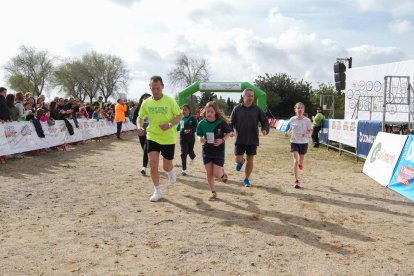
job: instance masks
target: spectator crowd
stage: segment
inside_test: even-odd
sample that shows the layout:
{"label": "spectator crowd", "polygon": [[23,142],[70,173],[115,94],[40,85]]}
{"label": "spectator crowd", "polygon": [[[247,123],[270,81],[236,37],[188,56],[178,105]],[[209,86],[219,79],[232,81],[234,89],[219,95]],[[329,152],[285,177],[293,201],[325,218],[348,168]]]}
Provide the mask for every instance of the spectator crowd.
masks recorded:
{"label": "spectator crowd", "polygon": [[[78,126],[77,119],[93,119],[100,120],[104,119],[113,122],[115,118],[115,111],[116,103],[104,102],[102,96],[98,96],[98,100],[92,103],[86,103],[78,99],[71,97],[70,98],[56,97],[48,103],[44,95],[35,98],[32,93],[28,92],[24,93],[20,92],[14,93],[9,93],[5,87],[0,87],[0,123],[14,122],[19,121],[29,121],[33,123],[39,137],[44,137],[40,122],[46,122],[50,125],[53,125],[55,120],[64,120],[69,132],[73,132],[73,128],[67,119],[73,119],[76,128]],[[127,108],[125,112],[125,117],[132,118],[136,104],[132,101],[127,103]]]}

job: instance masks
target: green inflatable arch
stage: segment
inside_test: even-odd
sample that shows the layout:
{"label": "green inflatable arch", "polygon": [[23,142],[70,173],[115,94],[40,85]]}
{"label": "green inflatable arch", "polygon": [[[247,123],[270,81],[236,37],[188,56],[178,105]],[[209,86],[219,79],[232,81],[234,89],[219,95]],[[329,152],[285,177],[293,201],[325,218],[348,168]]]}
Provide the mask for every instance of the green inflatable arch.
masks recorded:
{"label": "green inflatable arch", "polygon": [[247,88],[252,89],[257,100],[257,104],[263,111],[266,107],[267,99],[266,93],[262,90],[258,88],[247,82],[194,82],[194,83],[178,93],[179,107],[188,102],[187,101],[187,97],[197,92],[224,92],[229,93],[235,92],[239,93],[243,91]]}

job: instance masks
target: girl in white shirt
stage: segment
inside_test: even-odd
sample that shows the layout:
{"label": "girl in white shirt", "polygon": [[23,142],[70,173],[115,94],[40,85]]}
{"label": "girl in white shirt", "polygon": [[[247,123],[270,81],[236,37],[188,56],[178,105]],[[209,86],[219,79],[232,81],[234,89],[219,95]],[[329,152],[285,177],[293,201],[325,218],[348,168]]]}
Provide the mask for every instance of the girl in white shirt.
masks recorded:
{"label": "girl in white shirt", "polygon": [[286,136],[291,135],[290,141],[291,143],[291,150],[293,157],[293,169],[295,178],[295,182],[293,184],[294,188],[301,188],[299,179],[298,178],[298,169],[303,171],[304,157],[308,148],[309,136],[312,132],[312,124],[309,118],[304,116],[305,106],[303,103],[299,102],[295,104],[294,108],[296,115],[290,118],[290,128],[288,132],[286,132]]}

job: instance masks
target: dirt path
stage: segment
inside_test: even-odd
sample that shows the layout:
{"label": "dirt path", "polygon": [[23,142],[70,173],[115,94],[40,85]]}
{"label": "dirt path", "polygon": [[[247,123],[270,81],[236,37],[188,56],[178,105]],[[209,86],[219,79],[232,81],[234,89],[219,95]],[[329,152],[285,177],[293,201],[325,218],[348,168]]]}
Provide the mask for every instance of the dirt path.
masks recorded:
{"label": "dirt path", "polygon": [[[110,275],[176,275],[180,274],[235,275],[275,275],[279,274],[334,275],[414,275],[414,204],[392,191],[382,187],[361,173],[362,164],[356,164],[353,159],[322,148],[310,151],[306,158],[302,190],[292,189],[291,159],[288,139],[273,130],[269,136],[262,137],[252,179],[253,188],[246,188],[241,185],[243,174],[235,171],[232,155],[233,149],[232,140],[227,147],[227,160],[225,166],[230,178],[228,184],[218,183],[218,202],[207,202],[208,189],[200,156],[201,146],[196,142],[197,161],[188,168],[189,176],[179,176],[177,184],[169,184],[163,172],[161,182],[164,199],[156,204],[148,201],[153,189],[149,178],[140,175],[142,154],[137,137],[133,133],[125,134],[123,142],[111,138],[71,147],[68,152],[52,152],[19,160],[10,160],[9,164],[0,166],[0,274],[60,275],[71,274]],[[181,171],[178,144],[175,162],[177,172]]]}

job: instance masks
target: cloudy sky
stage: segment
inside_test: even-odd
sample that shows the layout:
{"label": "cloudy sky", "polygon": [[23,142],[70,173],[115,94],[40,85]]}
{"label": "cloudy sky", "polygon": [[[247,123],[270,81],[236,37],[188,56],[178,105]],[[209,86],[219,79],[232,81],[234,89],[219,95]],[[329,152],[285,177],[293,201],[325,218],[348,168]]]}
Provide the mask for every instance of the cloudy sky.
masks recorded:
{"label": "cloudy sky", "polygon": [[[31,46],[62,58],[78,57],[93,50],[119,56],[127,63],[131,77],[128,94],[132,98],[137,98],[143,93],[148,92],[148,80],[151,75],[158,74],[165,77],[166,93],[173,94],[178,90],[170,88],[165,74],[174,66],[174,61],[181,52],[196,58],[205,58],[208,62],[212,81],[252,81],[259,75],[285,72],[295,78],[310,81],[316,86],[317,82],[333,82],[333,64],[337,58],[353,57],[353,67],[405,60],[414,58],[414,1],[410,0],[277,0],[227,0],[221,1],[199,0],[163,0],[15,0],[0,2],[2,22],[0,32],[2,41],[0,65],[4,66],[10,58],[17,54],[21,45]],[[3,69],[0,69],[0,86],[7,86]]]}

